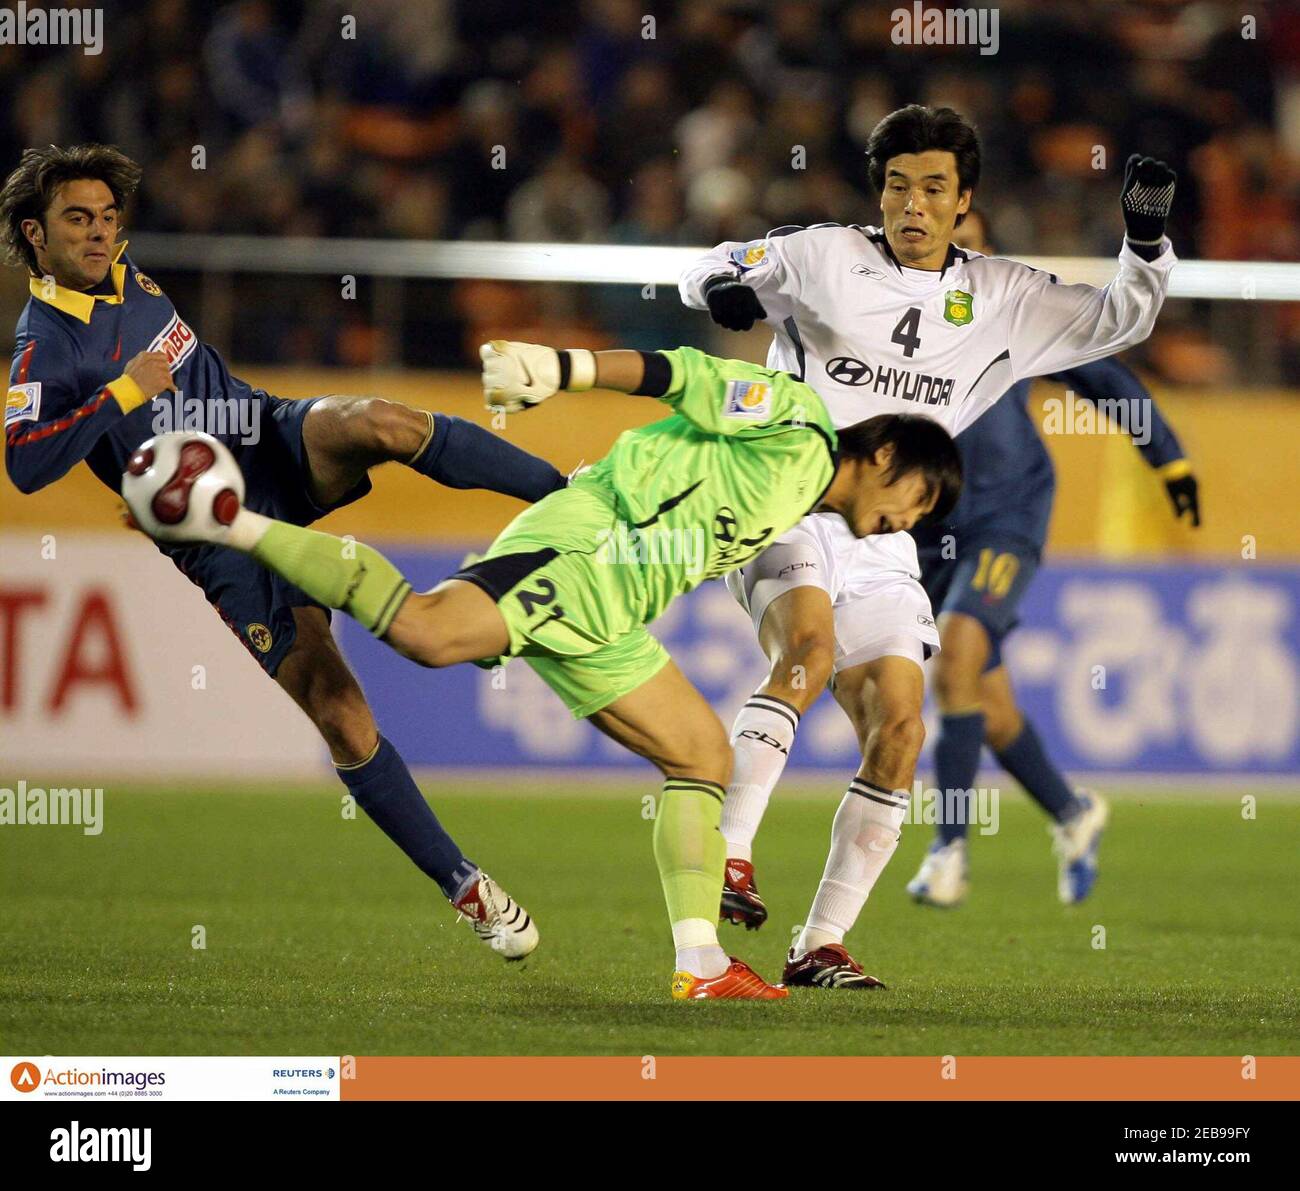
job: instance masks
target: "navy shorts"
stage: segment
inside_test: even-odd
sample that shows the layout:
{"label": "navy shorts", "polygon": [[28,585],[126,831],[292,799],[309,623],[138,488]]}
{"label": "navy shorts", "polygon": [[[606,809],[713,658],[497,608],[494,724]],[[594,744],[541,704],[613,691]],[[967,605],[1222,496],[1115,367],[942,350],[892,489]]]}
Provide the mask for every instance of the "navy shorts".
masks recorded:
{"label": "navy shorts", "polygon": [[[267,673],[273,677],[296,637],[294,607],[323,607],[301,590],[246,555],[223,546],[199,545],[164,549],[181,571],[202,590],[222,618]],[[371,490],[371,481],[365,477],[339,501],[325,508],[313,500],[302,434],[304,417],[317,399],[286,400],[255,391],[264,402],[259,441],[254,444],[229,444],[246,478],[245,508],[294,524],[306,526],[336,508],[351,503]]]}
{"label": "navy shorts", "polygon": [[921,582],[929,596],[936,620],[945,612],[959,612],[971,616],[985,628],[990,640],[990,656],[984,668],[985,672],[1002,665],[1001,644],[1019,622],[1018,606],[1039,565],[1039,549],[1021,537],[983,534],[958,546],[955,558],[943,558],[938,547],[920,550]]}

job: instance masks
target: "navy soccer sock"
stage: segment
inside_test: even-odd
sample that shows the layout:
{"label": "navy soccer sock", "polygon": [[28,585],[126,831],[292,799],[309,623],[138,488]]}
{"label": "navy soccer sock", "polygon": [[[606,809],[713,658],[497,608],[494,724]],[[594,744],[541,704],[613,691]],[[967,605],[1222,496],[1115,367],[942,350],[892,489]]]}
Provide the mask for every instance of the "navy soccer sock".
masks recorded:
{"label": "navy soccer sock", "polygon": [[483,488],[533,502],[565,486],[566,477],[548,462],[512,445],[493,433],[459,417],[435,413],[432,441],[410,461],[409,466],[443,485],[462,489]]}
{"label": "navy soccer sock", "polygon": [[444,829],[422,795],[400,755],[391,743],[381,736],[374,752],[368,759],[353,766],[337,767],[338,774],[363,810],[406,855],[427,875],[437,882],[445,895],[454,901],[464,892],[478,872],[477,866],[467,859]]}
{"label": "navy soccer sock", "polygon": [[1007,772],[1011,774],[1054,820],[1061,823],[1079,809],[1079,802],[1065,778],[1047,756],[1031,722],[1025,718],[1021,732],[1007,749],[996,753],[999,762]]}
{"label": "navy soccer sock", "polygon": [[936,781],[941,797],[937,834],[938,841],[944,845],[967,836],[971,806],[968,791],[973,787],[978,769],[984,733],[985,717],[982,710],[958,714],[946,714],[941,717],[940,733],[935,749]]}

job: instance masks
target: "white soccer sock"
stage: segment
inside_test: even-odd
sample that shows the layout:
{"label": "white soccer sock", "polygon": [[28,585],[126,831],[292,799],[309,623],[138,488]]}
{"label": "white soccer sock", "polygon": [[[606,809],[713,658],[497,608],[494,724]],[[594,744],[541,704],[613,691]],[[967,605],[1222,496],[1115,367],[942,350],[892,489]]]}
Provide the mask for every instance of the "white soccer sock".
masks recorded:
{"label": "white soccer sock", "polygon": [[730,736],[734,757],[733,774],[723,805],[720,829],[726,841],[728,859],[751,860],[753,841],[773,790],[785,767],[799,722],[799,711],[782,700],[757,692],[746,703],[737,716]]}
{"label": "white soccer sock", "polygon": [[722,975],[729,966],[729,958],[716,939],[716,922],[700,919],[685,919],[672,925],[676,957],[676,969],[703,979],[709,979]]}
{"label": "white soccer sock", "polygon": [[271,522],[270,518],[245,508],[241,507],[225,534],[224,544],[242,552],[250,553],[264,535]]}
{"label": "white soccer sock", "polygon": [[833,820],[831,847],[824,871],[805,926],[794,946],[796,958],[829,943],[839,943],[854,924],[874,884],[895,851],[908,804],[908,791],[888,791],[855,777]]}

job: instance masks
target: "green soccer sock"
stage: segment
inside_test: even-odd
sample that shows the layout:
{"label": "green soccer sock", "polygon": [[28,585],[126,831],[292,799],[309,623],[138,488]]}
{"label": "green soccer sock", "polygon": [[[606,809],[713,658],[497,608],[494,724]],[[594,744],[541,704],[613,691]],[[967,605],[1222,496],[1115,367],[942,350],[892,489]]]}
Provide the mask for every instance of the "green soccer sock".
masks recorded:
{"label": "green soccer sock", "polygon": [[249,552],[256,560],[289,581],[323,605],[346,612],[377,637],[385,635],[411,587],[394,565],[370,546],[282,522],[269,520]]}
{"label": "green soccer sock", "polygon": [[716,928],[720,906],[726,857],[726,843],[719,829],[724,789],[716,783],[700,779],[672,778],[664,782],[653,834],[654,853],[664,890],[679,968],[705,978],[722,974],[728,961],[718,942]]}

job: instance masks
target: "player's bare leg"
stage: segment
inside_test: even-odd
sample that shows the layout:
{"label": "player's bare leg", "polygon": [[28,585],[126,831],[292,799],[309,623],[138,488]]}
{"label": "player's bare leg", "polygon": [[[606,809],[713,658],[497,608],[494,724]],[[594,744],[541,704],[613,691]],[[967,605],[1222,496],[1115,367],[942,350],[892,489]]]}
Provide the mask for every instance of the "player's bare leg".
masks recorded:
{"label": "player's bare leg", "polygon": [[503,655],[509,648],[509,636],[506,624],[491,596],[475,584],[451,578],[427,593],[411,593],[401,605],[383,637],[393,649],[421,665],[441,667]]}
{"label": "player's bare leg", "polygon": [[753,840],[771,795],[785,767],[800,718],[823,692],[833,672],[834,628],[830,596],[819,587],[803,585],[775,598],[763,615],[758,638],[770,664],[768,677],[738,714],[731,732],[734,768],[723,810],[721,829],[727,843],[727,861],[720,919],[757,930],[765,921],[768,913],[757,888],[752,859]]}
{"label": "player's bare leg", "polygon": [[658,767],[665,778],[655,818],[654,852],[664,889],[677,959],[671,994],[676,999],[774,999],[787,995],[784,989],[766,983],[744,963],[729,959],[717,941],[715,916],[722,885],[726,846],[717,826],[733,758],[724,728],[705,699],[671,661],[651,679],[589,718],[601,731]]}
{"label": "player's bare leg", "polygon": [[403,464],[448,487],[490,489],[533,502],[564,486],[565,478],[555,467],[467,420],[418,409],[377,397],[327,396],[316,401],[303,419],[303,442],[310,471],[314,499],[324,507],[331,507],[354,489],[370,468],[389,461]]}
{"label": "player's bare leg", "polygon": [[924,696],[924,672],[916,662],[906,657],[888,655],[843,671],[835,678],[834,695],[854,725],[863,753],[863,762],[857,775],[860,780],[891,790],[902,790],[909,793],[925,733],[921,715]]}
{"label": "player's bare leg", "polygon": [[1017,702],[1006,666],[998,666],[981,674],[979,681],[980,704],[984,712],[984,741],[994,753],[999,753],[1010,747],[1022,731],[1025,721]]}
{"label": "player's bare leg", "polygon": [[314,723],[329,749],[332,761],[337,766],[352,765],[362,761],[374,751],[379,737],[378,727],[359,684],[340,652],[323,611],[313,606],[293,609],[296,631],[294,644],[281,662],[275,676],[277,682]]}
{"label": "player's bare leg", "polygon": [[789,955],[784,976],[786,983],[815,987],[860,989],[882,987],[879,980],[865,974],[843,947],[844,934],[854,925],[871,891],[895,851],[908,804],[911,785],[924,734],[921,716],[925,682],[920,664],[910,658],[889,654],[843,671],[836,678],[834,694],[856,728],[864,759],[834,817],[829,856],[806,923]]}

